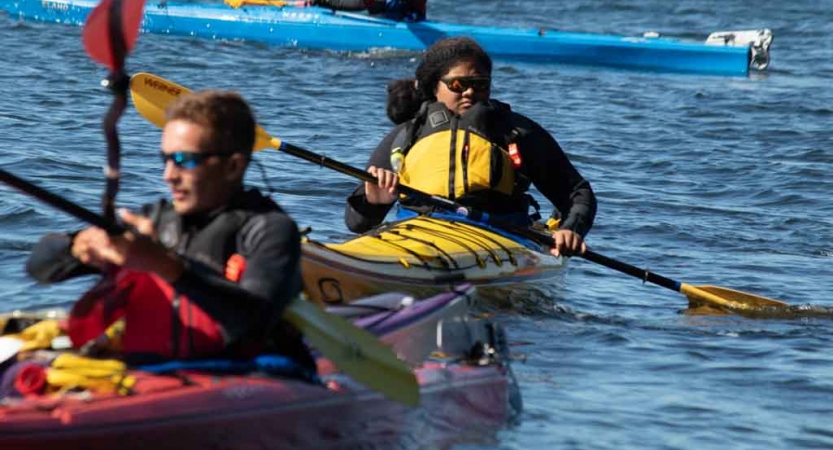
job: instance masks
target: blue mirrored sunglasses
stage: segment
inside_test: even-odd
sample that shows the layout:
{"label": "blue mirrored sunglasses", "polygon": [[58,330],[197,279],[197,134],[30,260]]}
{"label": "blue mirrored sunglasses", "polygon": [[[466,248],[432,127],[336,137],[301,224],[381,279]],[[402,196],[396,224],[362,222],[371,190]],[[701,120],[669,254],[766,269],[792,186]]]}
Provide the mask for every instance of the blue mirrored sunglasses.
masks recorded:
{"label": "blue mirrored sunglasses", "polygon": [[209,158],[213,156],[221,157],[228,157],[232,154],[215,152],[204,152],[200,153],[185,151],[177,151],[169,153],[160,152],[163,164],[166,165],[168,161],[172,161],[176,167],[183,169],[192,169],[201,165]]}

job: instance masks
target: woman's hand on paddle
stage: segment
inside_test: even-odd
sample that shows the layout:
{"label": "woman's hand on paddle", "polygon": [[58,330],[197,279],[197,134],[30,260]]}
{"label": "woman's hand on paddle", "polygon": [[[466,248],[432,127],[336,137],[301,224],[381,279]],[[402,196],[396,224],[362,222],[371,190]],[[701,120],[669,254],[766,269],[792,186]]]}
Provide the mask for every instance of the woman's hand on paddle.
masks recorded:
{"label": "woman's hand on paddle", "polygon": [[586,246],[581,235],[570,230],[562,229],[554,232],[552,236],[555,242],[555,246],[550,251],[552,255],[557,257],[562,256],[573,256],[582,254],[586,250]]}
{"label": "woman's hand on paddle", "polygon": [[392,204],[398,198],[397,188],[399,181],[399,177],[395,172],[373,166],[369,166],[368,172],[376,177],[378,182],[374,184],[370,182],[365,182],[365,191],[368,203],[373,204]]}

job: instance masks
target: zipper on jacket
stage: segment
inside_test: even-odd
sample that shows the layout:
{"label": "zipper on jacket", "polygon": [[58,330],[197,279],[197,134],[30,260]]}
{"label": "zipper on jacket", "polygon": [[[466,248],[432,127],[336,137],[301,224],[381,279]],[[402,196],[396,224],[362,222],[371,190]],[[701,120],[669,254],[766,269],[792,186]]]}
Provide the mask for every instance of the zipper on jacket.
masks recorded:
{"label": "zipper on jacket", "polygon": [[180,328],[179,313],[181,301],[181,296],[176,292],[174,298],[172,301],[172,328],[171,332],[172,338],[172,359],[178,359],[179,357],[180,344],[179,342]]}
{"label": "zipper on jacket", "polygon": [[453,201],[455,198],[455,182],[456,160],[457,151],[456,146],[458,123],[458,118],[456,115],[451,118],[450,129],[450,145],[449,168],[449,183],[448,187],[449,193],[448,198]]}
{"label": "zipper on jacket", "polygon": [[464,137],[463,148],[461,154],[461,158],[463,178],[463,188],[464,194],[468,194],[469,190],[468,171],[468,163],[470,147],[470,130],[468,127],[465,132]]}
{"label": "zipper on jacket", "polygon": [[196,351],[194,342],[193,331],[194,330],[193,323],[192,313],[193,303],[189,300],[186,305],[187,311],[187,320],[186,324],[188,343],[188,357],[193,357],[196,355]]}
{"label": "zipper on jacket", "polygon": [[[172,352],[173,359],[179,358],[180,348],[180,339],[181,325],[180,320],[181,298],[180,294],[174,291],[174,297],[171,303],[172,309]],[[191,239],[191,233],[182,231],[180,237],[181,240],[178,246],[178,249],[181,254],[185,254],[190,243]]]}

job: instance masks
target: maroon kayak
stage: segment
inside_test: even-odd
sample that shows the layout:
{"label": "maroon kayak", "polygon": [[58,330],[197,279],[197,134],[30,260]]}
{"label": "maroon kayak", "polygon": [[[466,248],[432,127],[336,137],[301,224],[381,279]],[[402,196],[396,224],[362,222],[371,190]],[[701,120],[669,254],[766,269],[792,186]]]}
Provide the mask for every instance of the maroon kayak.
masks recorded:
{"label": "maroon kayak", "polygon": [[[176,371],[177,376],[138,374],[143,393],[125,396],[95,396],[72,394],[12,400],[0,406],[0,449],[130,449],[135,448],[170,449],[299,449],[444,448],[460,442],[484,442],[493,439],[495,432],[520,410],[520,397],[507,360],[505,338],[498,325],[471,319],[467,311],[474,288],[467,287],[414,303],[402,295],[387,294],[381,307],[377,296],[366,308],[379,311],[355,321],[380,336],[407,362],[423,361],[415,369],[421,392],[421,406],[412,408],[390,400],[331,370],[328,361],[319,358],[321,384],[290,378],[276,378],[260,374],[224,375],[186,370]],[[334,311],[346,315],[357,314],[353,311]]]}

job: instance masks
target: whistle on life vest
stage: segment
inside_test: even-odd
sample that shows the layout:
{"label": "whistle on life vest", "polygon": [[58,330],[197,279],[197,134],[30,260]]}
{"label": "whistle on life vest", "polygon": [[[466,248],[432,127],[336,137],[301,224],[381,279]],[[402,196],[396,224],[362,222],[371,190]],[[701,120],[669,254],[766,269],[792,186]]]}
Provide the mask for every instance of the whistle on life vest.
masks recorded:
{"label": "whistle on life vest", "polygon": [[236,253],[232,255],[227,261],[225,269],[225,278],[233,282],[238,283],[242,278],[242,276],[246,268],[246,259],[241,255]]}
{"label": "whistle on life vest", "polygon": [[390,160],[392,169],[396,174],[401,173],[402,169],[404,165],[404,157],[403,150],[400,146],[392,150]]}
{"label": "whistle on life vest", "polygon": [[517,169],[521,167],[522,163],[522,158],[519,151],[518,146],[516,143],[513,142],[508,145],[508,151],[509,157],[512,162],[514,168]]}

